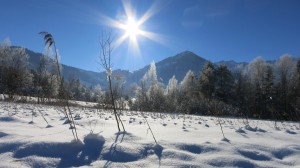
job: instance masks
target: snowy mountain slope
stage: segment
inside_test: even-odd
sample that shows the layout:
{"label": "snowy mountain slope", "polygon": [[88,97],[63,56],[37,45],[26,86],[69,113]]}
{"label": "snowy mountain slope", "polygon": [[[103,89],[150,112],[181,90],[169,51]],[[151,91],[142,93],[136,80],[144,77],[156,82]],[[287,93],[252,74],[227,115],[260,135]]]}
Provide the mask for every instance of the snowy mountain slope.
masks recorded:
{"label": "snowy mountain slope", "polygon": [[[286,122],[277,123],[276,129],[273,121],[250,120],[249,126],[245,126],[243,119],[222,118],[222,124],[227,141],[223,139],[220,128],[217,124],[217,118],[210,117],[183,115],[177,113],[171,114],[139,112],[122,112],[121,117],[127,131],[118,133],[112,112],[108,111],[71,107],[75,116],[80,142],[74,142],[72,134],[68,127],[63,116],[61,107],[26,104],[19,104],[0,102],[0,167],[108,167],[279,167],[300,167],[300,146],[299,142],[300,134],[300,123]],[[156,145],[142,115],[145,115],[154,133],[159,145]],[[42,119],[41,114],[45,116],[51,127]]]}
{"label": "snowy mountain slope", "polygon": [[[158,79],[160,79],[160,81],[166,85],[168,84],[169,78],[170,80],[174,74],[175,76],[178,81],[182,81],[182,80],[188,71],[191,70],[195,72],[198,75],[207,61],[203,58],[190,51],[185,51],[183,52],[178,54],[174,56],[169,57],[163,60],[156,63],[156,67]],[[134,75],[138,76],[137,78],[141,79],[143,76],[148,70],[150,66],[147,66],[135,72],[134,71]]]}
{"label": "snowy mountain slope", "polygon": [[[179,81],[180,81],[184,78],[185,74],[190,70],[194,71],[197,75],[201,71],[204,65],[208,61],[203,58],[190,51],[185,51],[174,56],[169,57],[163,60],[156,63],[158,77],[166,86],[169,80],[174,74]],[[66,79],[74,78],[78,78],[85,84],[89,86],[94,86],[98,84],[106,88],[107,84],[105,72],[94,72],[81,69],[69,66],[63,64],[63,74]],[[130,72],[126,70],[115,70],[114,72],[122,77],[126,82],[125,86],[128,88],[134,83],[138,84],[140,80],[143,76],[149,69],[149,65],[133,72]],[[27,54],[28,52],[30,65],[31,69],[36,69],[38,66],[40,58],[43,54],[33,52],[33,51],[26,49]]]}
{"label": "snowy mountain slope", "polygon": [[[63,70],[63,74],[66,80],[67,79],[73,79],[71,78],[79,79],[85,84],[89,86],[91,85],[93,86],[100,83],[106,84],[107,83],[106,80],[103,80],[106,78],[106,74],[103,72],[101,73],[89,71],[66,65],[62,64]],[[40,57],[42,57],[42,55],[41,53],[37,53],[30,50],[26,49],[26,52],[29,56],[29,64],[31,69],[37,69],[38,66],[40,62]]]}

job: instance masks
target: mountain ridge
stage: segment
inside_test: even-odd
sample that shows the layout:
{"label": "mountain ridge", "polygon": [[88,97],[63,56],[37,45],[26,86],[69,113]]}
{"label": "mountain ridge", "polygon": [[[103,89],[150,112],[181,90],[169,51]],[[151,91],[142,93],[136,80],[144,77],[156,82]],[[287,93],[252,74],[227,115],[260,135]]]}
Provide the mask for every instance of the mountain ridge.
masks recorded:
{"label": "mountain ridge", "polygon": [[[209,61],[193,52],[187,50],[177,54],[173,56],[168,57],[160,61],[156,62],[157,75],[161,82],[167,85],[170,78],[174,75],[178,81],[182,81],[186,73],[191,69],[195,74],[199,75],[200,72],[205,64],[205,63]],[[105,71],[100,72],[96,72],[62,64],[63,68],[63,76],[68,80],[73,78],[77,78],[83,83],[88,86],[94,86],[98,84],[103,88],[107,87],[106,75]],[[112,71],[114,74],[122,78],[125,82],[125,86],[128,90],[133,84],[139,84],[140,80],[148,70],[150,65],[148,65],[132,72],[128,70],[117,69]],[[42,53],[35,52],[29,49],[25,48],[26,52],[29,56],[30,68],[35,70],[38,66]],[[239,63],[232,60],[230,61],[220,61],[213,64],[217,64],[215,65],[223,64],[227,65],[230,69]],[[243,62],[242,64],[248,64]]]}

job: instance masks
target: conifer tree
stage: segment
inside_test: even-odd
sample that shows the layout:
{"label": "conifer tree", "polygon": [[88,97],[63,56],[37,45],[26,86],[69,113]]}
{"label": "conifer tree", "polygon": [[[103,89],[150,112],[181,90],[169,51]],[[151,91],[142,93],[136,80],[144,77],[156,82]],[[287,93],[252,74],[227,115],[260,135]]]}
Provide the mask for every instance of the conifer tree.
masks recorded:
{"label": "conifer tree", "polygon": [[200,85],[200,89],[202,93],[203,93],[205,97],[210,99],[214,96],[215,92],[216,73],[216,71],[214,66],[211,62],[207,62],[203,69],[202,70],[200,74],[200,80],[199,78]]}
{"label": "conifer tree", "polygon": [[232,75],[230,71],[227,67],[226,65],[221,65],[217,68],[216,73],[216,91],[215,95],[218,99],[222,101],[227,102],[232,98],[233,93],[233,79]]}

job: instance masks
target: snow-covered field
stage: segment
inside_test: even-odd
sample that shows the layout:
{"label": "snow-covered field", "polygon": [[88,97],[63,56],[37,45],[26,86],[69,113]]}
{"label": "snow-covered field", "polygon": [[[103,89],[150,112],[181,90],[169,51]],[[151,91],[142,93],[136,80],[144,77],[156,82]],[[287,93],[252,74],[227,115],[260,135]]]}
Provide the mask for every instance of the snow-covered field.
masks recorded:
{"label": "snow-covered field", "polygon": [[[211,117],[154,113],[144,113],[154,133],[159,145],[156,145],[141,112],[123,112],[121,116],[127,132],[117,133],[116,123],[111,112],[93,109],[76,107],[71,108],[75,116],[80,142],[73,141],[73,136],[68,124],[64,124],[65,120],[61,107],[0,102],[0,167],[91,167],[217,167],[300,167],[300,124],[291,122],[278,123],[276,129],[273,121],[266,121],[250,120],[250,125],[246,127],[242,119],[222,118],[224,132],[227,139],[223,139],[220,127],[217,123],[217,118]],[[41,115],[45,115],[48,125]]]}

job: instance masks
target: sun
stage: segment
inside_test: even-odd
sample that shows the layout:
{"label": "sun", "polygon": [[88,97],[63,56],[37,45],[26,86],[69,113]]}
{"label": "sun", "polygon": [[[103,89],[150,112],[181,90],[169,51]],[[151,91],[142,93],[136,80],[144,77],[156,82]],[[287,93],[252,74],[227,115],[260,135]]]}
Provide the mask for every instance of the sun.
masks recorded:
{"label": "sun", "polygon": [[136,39],[136,38],[141,32],[141,30],[140,30],[138,22],[135,21],[134,18],[129,17],[126,24],[124,25],[125,35],[128,37],[130,37],[130,39]]}
{"label": "sun", "polygon": [[120,17],[118,14],[118,19],[113,19],[104,15],[102,15],[103,19],[105,19],[108,25],[112,27],[116,28],[123,31],[122,32],[123,34],[118,38],[116,40],[114,44],[114,48],[119,46],[125,41],[128,39],[128,48],[131,48],[138,53],[139,53],[139,38],[137,37],[143,37],[149,39],[158,43],[164,43],[164,40],[160,34],[154,33],[143,29],[147,26],[144,23],[150,18],[157,12],[159,7],[157,6],[162,6],[157,3],[153,3],[149,9],[138,18],[136,17],[138,16],[134,9],[132,7],[129,1],[121,1],[123,2],[124,14],[120,14]]}

